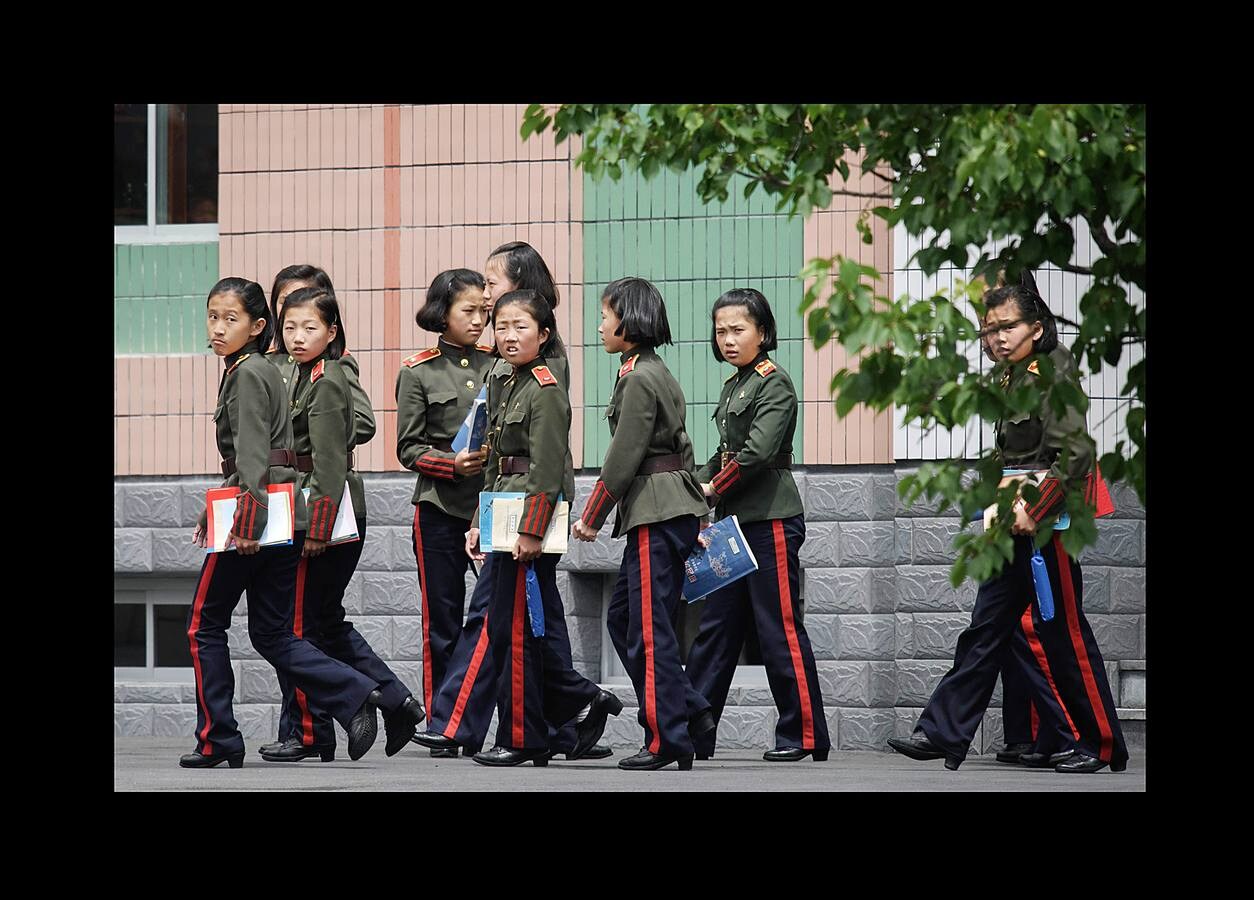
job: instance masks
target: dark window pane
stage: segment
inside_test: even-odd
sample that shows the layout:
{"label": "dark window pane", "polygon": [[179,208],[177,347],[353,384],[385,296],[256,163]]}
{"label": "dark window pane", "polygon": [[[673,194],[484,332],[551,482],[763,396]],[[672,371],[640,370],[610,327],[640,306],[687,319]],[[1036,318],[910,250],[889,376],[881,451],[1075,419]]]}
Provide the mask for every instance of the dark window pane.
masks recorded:
{"label": "dark window pane", "polygon": [[218,119],[217,106],[212,104],[159,104],[157,108],[157,224],[213,223],[217,221],[218,172]]}
{"label": "dark window pane", "polygon": [[142,604],[115,604],[115,666],[142,667],[146,666],[146,607]]}
{"label": "dark window pane", "polygon": [[146,104],[115,104],[115,145],[114,156],[115,178],[115,225],[146,225],[147,181],[147,121],[148,109]]}
{"label": "dark window pane", "polygon": [[154,609],[154,641],[155,665],[159,667],[192,667],[188,634],[188,618],[190,605],[155,604]]}

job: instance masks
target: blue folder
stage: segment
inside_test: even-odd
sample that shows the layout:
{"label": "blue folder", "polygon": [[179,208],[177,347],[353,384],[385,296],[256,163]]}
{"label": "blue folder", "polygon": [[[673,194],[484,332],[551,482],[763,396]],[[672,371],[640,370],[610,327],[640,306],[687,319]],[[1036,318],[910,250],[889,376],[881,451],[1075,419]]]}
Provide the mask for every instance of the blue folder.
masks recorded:
{"label": "blue folder", "polygon": [[703,547],[699,542],[685,562],[685,574],[682,595],[688,603],[692,603],[725,586],[759,569],[757,561],[743,534],[736,515],[723,519],[701,532],[701,536],[709,541],[709,547]]}

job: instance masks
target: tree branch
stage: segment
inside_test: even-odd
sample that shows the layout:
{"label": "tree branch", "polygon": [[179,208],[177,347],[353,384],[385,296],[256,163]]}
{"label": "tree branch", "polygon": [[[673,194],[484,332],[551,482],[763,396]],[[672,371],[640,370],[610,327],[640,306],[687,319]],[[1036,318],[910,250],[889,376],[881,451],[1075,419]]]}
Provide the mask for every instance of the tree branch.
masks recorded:
{"label": "tree branch", "polygon": [[1090,220],[1086,219],[1089,225],[1091,235],[1100,248],[1107,257],[1112,257],[1117,253],[1118,245],[1109,235],[1105,229],[1104,224],[1096,224]]}

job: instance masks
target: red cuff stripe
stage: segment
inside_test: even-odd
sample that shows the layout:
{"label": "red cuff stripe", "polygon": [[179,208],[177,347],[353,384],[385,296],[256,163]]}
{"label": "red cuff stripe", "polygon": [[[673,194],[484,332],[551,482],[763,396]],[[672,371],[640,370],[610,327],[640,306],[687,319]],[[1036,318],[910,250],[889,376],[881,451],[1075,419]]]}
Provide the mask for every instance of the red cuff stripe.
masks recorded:
{"label": "red cuff stripe", "polygon": [[712,486],[717,493],[724,493],[728,487],[732,486],[739,479],[739,462],[733,461],[718,473],[712,482]]}
{"label": "red cuff stripe", "polygon": [[582,517],[585,524],[599,528],[602,517],[602,511],[606,505],[607,500],[611,502],[617,502],[613,496],[599,479],[589,499]]}
{"label": "red cuff stripe", "polygon": [[1043,517],[1045,511],[1053,502],[1060,490],[1060,486],[1057,480],[1047,478],[1042,484],[1041,495],[1036,505],[1028,509],[1028,515],[1037,520]]}

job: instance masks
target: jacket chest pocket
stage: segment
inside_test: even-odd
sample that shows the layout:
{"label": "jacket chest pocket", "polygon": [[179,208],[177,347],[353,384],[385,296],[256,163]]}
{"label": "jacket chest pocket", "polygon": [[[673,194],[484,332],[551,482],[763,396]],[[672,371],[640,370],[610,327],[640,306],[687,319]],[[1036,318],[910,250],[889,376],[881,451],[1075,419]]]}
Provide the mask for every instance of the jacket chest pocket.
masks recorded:
{"label": "jacket chest pocket", "polygon": [[611,403],[605,409],[604,417],[610,422],[616,424],[617,422],[619,413],[615,404]]}
{"label": "jacket chest pocket", "polygon": [[1043,428],[1039,419],[1026,413],[1018,417],[1008,419],[1002,429],[1002,444],[1007,451],[1018,452],[1034,451],[1040,447],[1043,436]]}
{"label": "jacket chest pocket", "polygon": [[527,437],[528,414],[526,410],[520,409],[511,409],[505,415],[502,421],[500,440],[502,455],[527,455],[528,442]]}
{"label": "jacket chest pocket", "polygon": [[225,403],[218,405],[213,413],[212,418],[215,423],[219,422],[225,411]]}
{"label": "jacket chest pocket", "polygon": [[442,430],[446,430],[450,425],[454,425],[454,434],[463,416],[459,416],[456,402],[457,396],[456,392],[447,390],[434,390],[428,392],[426,396],[429,413],[428,418],[430,423]]}

